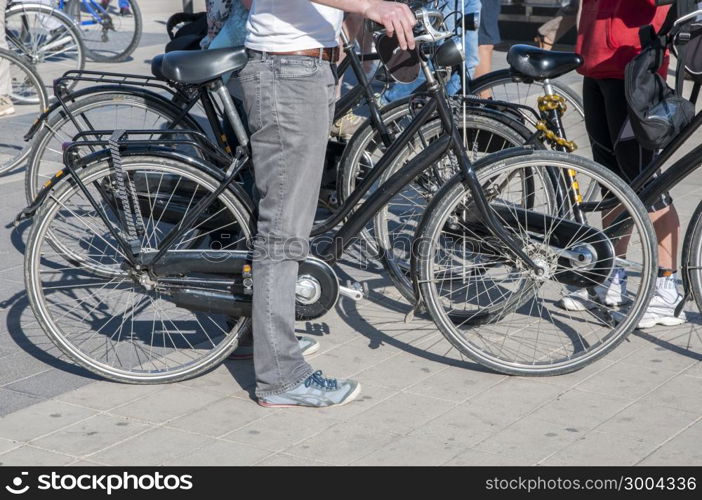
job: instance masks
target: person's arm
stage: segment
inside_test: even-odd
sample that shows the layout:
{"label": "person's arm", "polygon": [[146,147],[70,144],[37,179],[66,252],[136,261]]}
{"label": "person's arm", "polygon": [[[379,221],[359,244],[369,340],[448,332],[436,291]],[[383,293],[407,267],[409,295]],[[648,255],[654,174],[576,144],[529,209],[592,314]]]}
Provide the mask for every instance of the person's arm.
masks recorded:
{"label": "person's arm", "polygon": [[412,28],[416,24],[416,20],[412,12],[406,4],[379,0],[310,0],[312,2],[336,8],[347,12],[360,14],[360,15],[384,26],[389,37],[390,36],[396,35],[400,46],[403,50],[409,49],[414,49],[414,38]]}
{"label": "person's arm", "polygon": [[240,2],[243,6],[245,8],[250,11],[253,0],[240,0]]}

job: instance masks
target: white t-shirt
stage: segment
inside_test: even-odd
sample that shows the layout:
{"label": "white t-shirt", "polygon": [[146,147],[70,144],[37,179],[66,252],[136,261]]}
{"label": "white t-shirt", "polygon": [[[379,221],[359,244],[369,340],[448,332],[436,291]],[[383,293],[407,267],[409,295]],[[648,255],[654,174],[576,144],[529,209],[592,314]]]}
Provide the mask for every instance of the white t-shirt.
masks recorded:
{"label": "white t-shirt", "polygon": [[251,49],[259,51],[281,52],[326,47],[337,47],[337,40],[343,20],[343,12],[338,9],[314,3],[309,0],[254,0],[246,26],[248,32],[245,45]]}

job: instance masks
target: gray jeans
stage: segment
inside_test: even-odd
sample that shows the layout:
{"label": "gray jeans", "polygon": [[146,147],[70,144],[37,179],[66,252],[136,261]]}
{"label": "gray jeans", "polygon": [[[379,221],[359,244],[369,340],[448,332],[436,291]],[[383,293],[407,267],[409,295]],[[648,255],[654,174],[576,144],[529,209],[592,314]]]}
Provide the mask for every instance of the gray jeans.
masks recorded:
{"label": "gray jeans", "polygon": [[314,57],[269,55],[250,51],[249,62],[239,76],[252,137],[251,143],[256,185],[259,195],[257,236],[254,245],[253,278],[253,319],[254,363],[257,383],[256,394],[260,397],[284,392],[297,385],[312,373],[312,369],[303,358],[295,334],[295,287],[299,261],[304,260],[308,251],[308,241],[316,210],[329,131],[332,123],[335,97],[335,79],[330,63]]}

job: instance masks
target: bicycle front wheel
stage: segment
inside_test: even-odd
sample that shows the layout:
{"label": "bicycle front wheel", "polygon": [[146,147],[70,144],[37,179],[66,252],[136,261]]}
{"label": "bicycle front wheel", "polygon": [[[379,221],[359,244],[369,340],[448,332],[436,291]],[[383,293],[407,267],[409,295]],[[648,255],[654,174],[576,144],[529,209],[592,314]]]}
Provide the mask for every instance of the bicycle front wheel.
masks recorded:
{"label": "bicycle front wheel", "polygon": [[[501,158],[496,162],[489,156],[477,165],[478,179],[498,220],[538,268],[533,268],[514,256],[503,243],[488,230],[459,175],[442,189],[426,212],[418,230],[419,248],[417,258],[418,283],[427,308],[442,333],[461,353],[481,364],[502,373],[518,375],[558,375],[576,370],[607,354],[632,330],[645,310],[653,290],[656,267],[656,237],[647,213],[637,196],[622,180],[600,165],[578,156],[545,151]],[[599,185],[598,199],[579,205],[563,192],[592,184]],[[568,307],[564,298],[572,297],[578,292],[580,308]],[[525,200],[524,179],[532,179],[533,186]],[[557,205],[550,201],[555,190]]]}
{"label": "bicycle front wheel", "polygon": [[143,26],[142,15],[136,0],[112,0],[107,6],[103,7],[102,3],[95,0],[72,0],[68,3],[67,10],[68,14],[74,19],[80,28],[86,51],[87,57],[96,62],[121,62],[127,60],[137,47],[141,38]]}
{"label": "bicycle front wheel", "polygon": [[[250,326],[250,318],[203,312],[196,312],[181,306],[175,297],[178,290],[194,288],[205,290],[232,280],[225,276],[217,280],[179,270],[168,273],[145,272],[139,265],[130,264],[115,234],[125,235],[123,203],[115,188],[118,182],[117,173],[107,161],[80,171],[80,181],[96,202],[92,202],[74,179],[63,180],[35,215],[25,254],[25,281],[29,300],[36,318],[47,335],[70,359],[92,372],[116,381],[142,384],[172,382],[195,377],[218,365],[236,347],[238,339]],[[136,215],[138,254],[143,255],[159,251],[166,234],[183,222],[199,202],[218,189],[220,182],[207,172],[170,159],[144,156],[123,158],[123,181],[132,184],[139,202],[128,202]],[[202,259],[207,259],[211,247],[221,251],[245,249],[252,234],[251,215],[245,204],[231,191],[225,188],[166,251],[177,252],[177,248],[202,249]],[[90,265],[76,266],[66,260],[62,252],[56,252],[47,237],[49,233]]]}

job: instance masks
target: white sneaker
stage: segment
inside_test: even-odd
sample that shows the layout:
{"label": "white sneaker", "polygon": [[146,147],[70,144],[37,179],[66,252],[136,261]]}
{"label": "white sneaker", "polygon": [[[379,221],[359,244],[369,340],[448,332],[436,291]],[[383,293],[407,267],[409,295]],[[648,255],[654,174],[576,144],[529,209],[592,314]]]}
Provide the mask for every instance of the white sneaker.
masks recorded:
{"label": "white sneaker", "polygon": [[15,113],[15,109],[13,105],[12,100],[7,96],[0,96],[0,117],[10,115]]}
{"label": "white sneaker", "polygon": [[563,297],[557,304],[557,306],[569,311],[583,311],[597,307],[597,303],[612,307],[618,307],[625,303],[627,278],[624,269],[620,268],[616,268],[611,276],[601,285],[594,287],[594,296],[590,296],[588,289],[583,288],[574,291]]}
{"label": "white sneaker", "polygon": [[657,325],[668,326],[675,326],[686,322],[686,316],[683,310],[678,317],[675,316],[675,310],[683,298],[679,293],[677,289],[675,275],[669,277],[657,278],[656,289],[647,309],[638,324],[639,329],[651,328]]}

